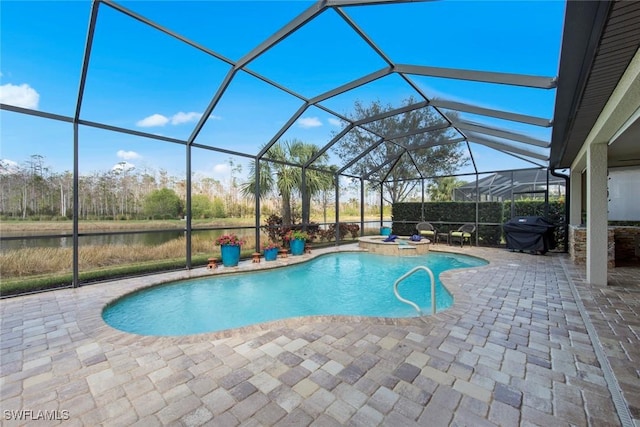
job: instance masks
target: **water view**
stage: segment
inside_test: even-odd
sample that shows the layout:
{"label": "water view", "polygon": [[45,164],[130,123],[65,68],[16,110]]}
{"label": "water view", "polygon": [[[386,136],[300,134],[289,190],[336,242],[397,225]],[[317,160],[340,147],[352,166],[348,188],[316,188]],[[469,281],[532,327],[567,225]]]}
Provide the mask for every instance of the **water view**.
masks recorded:
{"label": "water view", "polygon": [[[137,245],[156,246],[184,236],[185,232],[181,230],[170,230],[168,231],[146,232],[136,232],[126,231],[116,234],[83,236],[79,237],[80,246],[103,245]],[[42,232],[2,232],[2,237],[13,237],[17,239],[1,240],[0,251],[8,251],[26,248],[39,248],[52,247],[71,248],[73,244],[73,237],[45,237],[29,238],[29,236],[42,236]],[[203,236],[212,241],[223,234],[234,233],[246,239],[252,239],[256,236],[254,229],[220,229],[216,230],[192,231],[193,235]],[[365,233],[370,234],[376,234],[379,230],[379,225],[365,224]],[[84,230],[85,234],[104,232],[106,230]],[[57,234],[66,234],[64,231]]]}
{"label": "water view", "polygon": [[[125,232],[117,234],[102,235],[80,236],[79,241],[80,245],[143,245],[152,246],[159,245],[184,236],[185,232],[180,230],[138,233]],[[27,238],[7,240],[3,240],[1,248],[4,251],[25,248],[50,247],[73,247],[73,237],[39,237],[37,238]],[[254,236],[254,230],[238,230],[225,229],[221,230],[193,231],[193,235],[205,236],[207,238],[213,240],[223,234],[233,232],[245,238]],[[17,236],[30,236],[41,235],[41,233],[13,233]],[[3,237],[13,237],[8,234],[3,233]]]}

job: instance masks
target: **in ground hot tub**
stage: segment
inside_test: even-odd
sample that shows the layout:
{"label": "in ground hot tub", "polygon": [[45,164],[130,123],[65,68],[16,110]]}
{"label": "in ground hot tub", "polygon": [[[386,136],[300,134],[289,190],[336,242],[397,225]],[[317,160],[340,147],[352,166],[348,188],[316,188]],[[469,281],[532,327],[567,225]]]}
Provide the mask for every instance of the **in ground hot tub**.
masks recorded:
{"label": "in ground hot tub", "polygon": [[385,255],[400,256],[410,256],[423,255],[429,253],[429,248],[430,240],[424,239],[418,242],[410,240],[410,237],[406,236],[400,236],[393,242],[383,242],[388,236],[364,236],[359,238],[359,247],[372,253]]}

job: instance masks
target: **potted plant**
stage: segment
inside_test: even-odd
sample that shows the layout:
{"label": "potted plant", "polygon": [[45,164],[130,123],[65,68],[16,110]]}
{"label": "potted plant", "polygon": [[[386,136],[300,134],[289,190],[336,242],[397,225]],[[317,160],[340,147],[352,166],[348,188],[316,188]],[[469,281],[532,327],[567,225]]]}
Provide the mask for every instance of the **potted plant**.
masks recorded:
{"label": "potted plant", "polygon": [[309,234],[307,232],[299,230],[290,230],[285,237],[289,242],[290,249],[293,256],[302,255],[304,252],[305,241],[309,238]]}
{"label": "potted plant", "polygon": [[241,247],[245,242],[244,240],[240,238],[235,234],[226,234],[219,237],[215,240],[215,244],[221,247],[221,252],[222,262],[225,267],[233,267],[238,265],[240,257]]}
{"label": "potted plant", "polygon": [[277,259],[278,249],[279,251],[280,245],[272,241],[263,244],[262,247],[264,254],[265,261],[273,261]]}

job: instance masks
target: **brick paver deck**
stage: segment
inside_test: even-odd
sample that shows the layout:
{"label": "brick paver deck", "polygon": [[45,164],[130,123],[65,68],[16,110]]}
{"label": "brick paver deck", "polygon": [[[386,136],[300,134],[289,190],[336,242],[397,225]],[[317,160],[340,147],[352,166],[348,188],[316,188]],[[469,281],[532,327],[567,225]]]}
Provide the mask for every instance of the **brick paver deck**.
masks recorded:
{"label": "brick paver deck", "polygon": [[[420,319],[388,320],[329,316],[283,321],[228,332],[182,337],[145,337],[117,331],[103,323],[100,310],[111,300],[130,291],[157,282],[225,271],[200,269],[0,300],[1,330],[0,336],[2,425],[35,425],[29,418],[54,417],[60,419],[37,424],[89,425],[280,426],[443,426],[447,425],[490,426],[616,426],[625,423],[607,382],[606,365],[610,366],[624,398],[622,405],[636,426],[640,426],[640,269],[617,270],[614,274],[615,287],[599,288],[585,285],[581,269],[571,265],[564,254],[536,256],[497,249],[443,247],[435,248],[480,256],[490,261],[489,266],[446,272],[441,277],[456,299],[452,309]],[[313,255],[286,258],[278,263],[291,263],[323,253],[315,249]],[[265,268],[270,264],[247,261],[239,269]],[[608,359],[604,367],[598,358],[599,352]],[[597,335],[589,333],[590,323]]]}

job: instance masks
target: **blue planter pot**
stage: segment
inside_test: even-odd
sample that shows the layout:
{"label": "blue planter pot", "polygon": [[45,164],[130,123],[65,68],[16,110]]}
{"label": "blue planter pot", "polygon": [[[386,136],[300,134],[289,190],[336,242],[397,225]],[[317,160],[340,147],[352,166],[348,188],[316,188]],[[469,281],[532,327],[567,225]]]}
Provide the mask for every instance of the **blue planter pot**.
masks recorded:
{"label": "blue planter pot", "polygon": [[383,236],[389,236],[391,233],[391,228],[389,227],[384,226],[380,228],[380,234]]}
{"label": "blue planter pot", "polygon": [[221,245],[221,254],[223,266],[228,267],[233,267],[238,265],[240,257],[241,246],[237,245]]}
{"label": "blue planter pot", "polygon": [[271,249],[265,249],[264,252],[264,257],[265,261],[274,261],[277,259],[278,249],[279,248],[273,248]]}
{"label": "blue planter pot", "polygon": [[294,239],[290,241],[290,246],[291,254],[294,256],[303,255],[304,251],[305,241],[300,239]]}

